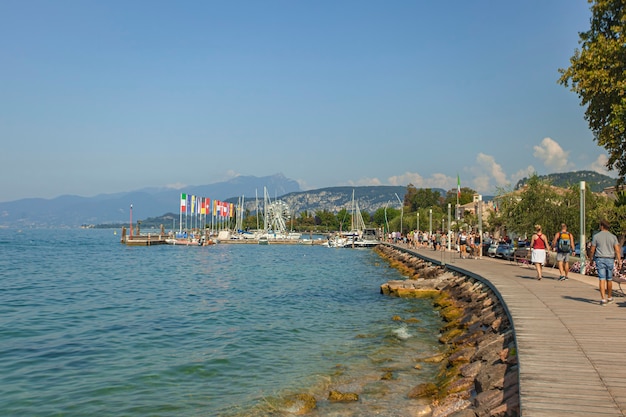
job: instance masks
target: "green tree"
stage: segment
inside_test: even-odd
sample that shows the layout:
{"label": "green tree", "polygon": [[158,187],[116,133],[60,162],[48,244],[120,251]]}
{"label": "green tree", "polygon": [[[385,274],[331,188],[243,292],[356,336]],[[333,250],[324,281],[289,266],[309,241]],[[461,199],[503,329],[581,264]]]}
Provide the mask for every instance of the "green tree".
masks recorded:
{"label": "green tree", "polygon": [[415,198],[416,192],[417,194],[417,188],[411,183],[407,185],[407,190],[404,196],[403,203],[404,207],[410,207]]}
{"label": "green tree", "polygon": [[531,234],[534,230],[534,224],[541,224],[544,232],[548,237],[559,228],[561,221],[562,215],[558,213],[561,199],[555,190],[545,181],[540,180],[535,173],[528,181],[527,186],[518,193],[508,193],[498,197],[498,201],[500,209],[499,214],[505,219],[504,223],[508,233],[516,233],[522,236]]}
{"label": "green tree", "polygon": [[[459,199],[459,204],[462,205],[469,203],[473,201],[473,195],[478,193],[476,191],[468,187],[462,187]],[[455,207],[457,202],[457,189],[452,189],[447,191],[445,198],[442,204],[443,207],[447,207],[448,202],[453,207]]]}
{"label": "green tree", "polygon": [[352,221],[352,215],[344,208],[342,208],[337,214],[336,216],[337,222],[339,225],[339,230],[345,231],[349,231],[351,229]]}
{"label": "green tree", "polygon": [[626,174],[626,2],[622,0],[588,0],[591,5],[591,26],[588,31],[579,33],[581,49],[575,51],[570,61],[570,68],[558,70],[562,74],[558,82],[569,88],[581,98],[581,106],[586,106],[585,117],[597,143],[608,151],[609,156],[606,166],[610,169],[617,169],[622,183]]}
{"label": "green tree", "polygon": [[440,198],[441,196],[439,191],[434,191],[430,188],[420,188],[419,190],[418,188],[410,201],[410,211],[415,211],[421,208],[428,208],[440,205]]}
{"label": "green tree", "polygon": [[315,214],[315,220],[316,224],[322,226],[328,230],[339,230],[339,224],[335,215],[327,210],[318,210]]}

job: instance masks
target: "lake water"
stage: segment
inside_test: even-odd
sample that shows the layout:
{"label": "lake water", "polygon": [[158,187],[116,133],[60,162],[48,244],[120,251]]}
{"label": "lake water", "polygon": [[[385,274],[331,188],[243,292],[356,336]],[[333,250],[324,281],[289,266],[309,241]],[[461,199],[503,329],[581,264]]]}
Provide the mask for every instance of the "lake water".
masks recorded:
{"label": "lake water", "polygon": [[[436,365],[423,364],[422,370],[413,368],[416,358],[431,356],[441,349],[436,339],[441,322],[429,301],[392,298],[379,294],[380,283],[401,277],[370,249],[340,249],[301,245],[241,245],[128,247],[119,243],[119,230],[84,230],[0,229],[0,411],[6,416],[237,416],[290,415],[280,408],[280,399],[293,393],[310,393],[318,399],[318,408],[311,416],[408,415],[406,394],[410,387],[435,378]],[[326,401],[329,388],[360,392],[359,403],[339,404]],[[415,323],[393,320],[393,315],[417,319]],[[394,372],[390,382],[380,378],[388,369]]]}

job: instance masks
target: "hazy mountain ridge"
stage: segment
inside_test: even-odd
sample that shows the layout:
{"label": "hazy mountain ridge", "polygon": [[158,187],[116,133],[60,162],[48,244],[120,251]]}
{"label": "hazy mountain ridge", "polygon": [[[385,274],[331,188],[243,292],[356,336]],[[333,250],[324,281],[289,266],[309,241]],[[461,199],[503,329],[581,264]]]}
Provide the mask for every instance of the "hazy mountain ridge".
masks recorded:
{"label": "hazy mountain ridge", "polygon": [[[323,210],[335,213],[343,209],[350,210],[353,190],[360,209],[372,213],[384,206],[399,208],[400,204],[396,195],[402,200],[406,191],[406,186],[367,186],[353,187],[349,186],[329,187],[306,191],[300,190],[299,184],[281,174],[263,177],[240,176],[227,181],[207,185],[191,186],[180,189],[151,187],[129,192],[109,194],[100,194],[93,197],[66,195],[52,199],[32,198],[0,203],[0,226],[27,227],[77,227],[84,224],[128,223],[130,216],[130,204],[133,204],[133,221],[162,216],[166,213],[179,213],[180,192],[236,203],[239,197],[244,196],[246,209],[253,213],[258,206],[262,210],[264,188],[267,189],[271,200],[280,199],[286,202],[295,214],[305,211],[313,212]],[[553,174],[539,177],[548,179],[553,185],[566,187],[584,180],[593,191],[598,192],[604,188],[615,184],[615,179],[592,171],[577,171],[578,172]],[[528,179],[523,179],[516,185],[516,189],[522,186]],[[446,190],[433,188],[445,197]]]}
{"label": "hazy mountain ridge", "polygon": [[239,176],[227,181],[204,185],[189,186],[179,189],[153,187],[127,192],[108,194],[100,194],[93,197],[84,197],[72,195],[64,195],[52,199],[32,198],[0,203],[0,226],[31,227],[75,227],[85,224],[94,224],[128,222],[130,218],[130,205],[133,204],[133,219],[143,219],[162,215],[169,212],[179,212],[180,194],[185,193],[222,200],[241,195],[254,196],[257,191],[262,195],[264,186],[272,192],[283,194],[300,190],[299,183],[280,174],[265,177]]}

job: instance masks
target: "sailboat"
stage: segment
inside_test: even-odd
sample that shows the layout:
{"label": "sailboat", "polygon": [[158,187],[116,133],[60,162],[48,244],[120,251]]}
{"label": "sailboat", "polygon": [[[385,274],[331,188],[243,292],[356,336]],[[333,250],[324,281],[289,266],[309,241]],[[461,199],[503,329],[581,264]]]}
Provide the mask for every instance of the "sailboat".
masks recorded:
{"label": "sailboat", "polygon": [[372,228],[366,228],[358,203],[355,198],[355,193],[353,189],[351,207],[351,230],[348,232],[343,232],[338,236],[336,236],[328,241],[328,246],[335,247],[372,247],[377,245],[380,243],[376,237],[376,229]]}

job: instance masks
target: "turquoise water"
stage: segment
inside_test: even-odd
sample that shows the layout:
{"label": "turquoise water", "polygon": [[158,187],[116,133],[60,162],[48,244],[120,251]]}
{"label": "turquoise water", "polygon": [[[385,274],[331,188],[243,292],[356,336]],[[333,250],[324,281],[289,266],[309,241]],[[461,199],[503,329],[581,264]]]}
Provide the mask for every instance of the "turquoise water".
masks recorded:
{"label": "turquoise water", "polygon": [[[414,359],[438,353],[437,332],[441,322],[427,300],[404,300],[380,295],[379,284],[400,277],[370,249],[335,249],[306,245],[280,246],[239,245],[126,247],[112,230],[80,230],[0,229],[0,409],[3,415],[28,416],[186,416],[277,415],[277,399],[294,392],[307,392],[318,398],[318,409],[313,415],[372,415],[382,407],[394,408],[392,415],[403,415],[408,388],[433,377],[436,368],[413,369]],[[362,396],[358,404],[340,405],[324,401],[329,388],[358,390]],[[380,375],[387,369],[396,370],[393,381],[381,382]],[[420,321],[409,324],[391,319],[395,315]]]}

